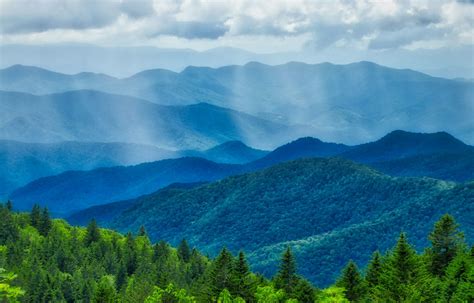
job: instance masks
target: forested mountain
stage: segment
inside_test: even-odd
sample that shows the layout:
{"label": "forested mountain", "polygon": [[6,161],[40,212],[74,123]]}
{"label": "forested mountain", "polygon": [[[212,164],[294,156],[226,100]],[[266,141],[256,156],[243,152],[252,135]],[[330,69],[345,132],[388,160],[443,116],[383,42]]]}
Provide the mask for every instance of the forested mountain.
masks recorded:
{"label": "forested mountain", "polygon": [[220,164],[200,158],[184,158],[164,160],[132,166],[123,166],[107,168],[101,168],[89,171],[69,171],[56,176],[41,178],[13,192],[11,198],[20,211],[30,209],[32,205],[40,201],[42,205],[46,206],[56,215],[66,215],[72,212],[92,206],[132,198],[155,191],[170,184],[178,182],[184,183],[216,180],[232,174],[236,174],[243,170],[240,165]]}
{"label": "forested mountain", "polygon": [[119,201],[90,207],[74,213],[66,218],[68,222],[74,225],[79,225],[86,226],[92,219],[102,226],[108,226],[110,222],[120,215],[124,211],[133,207],[134,204],[140,204],[140,201],[144,201],[149,199],[156,200],[160,196],[169,197],[183,192],[190,189],[206,184],[206,182],[199,182],[195,183],[174,183],[159,190],[153,193],[141,196],[141,197],[132,199]]}
{"label": "forested mountain", "polygon": [[14,141],[0,140],[0,171],[4,172],[0,178],[0,197],[6,197],[11,191],[32,181],[41,177],[55,175],[68,170],[90,170],[96,168],[123,165],[130,165],[154,161],[175,156],[175,152],[165,150],[152,146],[135,144],[119,143],[70,142],[50,143],[29,143]]}
{"label": "forested mountain", "polygon": [[215,162],[221,163],[238,164],[242,164],[254,161],[263,157],[269,153],[268,151],[251,148],[240,141],[229,141],[209,149],[202,151],[185,151],[180,153],[184,155],[189,156],[201,157]]}
{"label": "forested mountain", "polygon": [[376,141],[360,145],[340,155],[342,157],[350,159],[355,161],[367,163],[399,159],[408,157],[432,154],[449,153],[455,153],[474,152],[474,147],[466,144],[446,132],[428,133],[422,134],[398,130],[389,133],[380,139]]}
{"label": "forested mountain", "polygon": [[54,93],[72,89],[99,89],[106,92],[133,96],[161,104],[182,105],[204,102],[241,111],[285,124],[305,124],[314,127],[306,134],[328,141],[356,144],[373,140],[394,129],[403,128],[420,132],[447,131],[472,144],[474,136],[471,116],[473,112],[474,83],[436,78],[415,71],[393,69],[367,62],[360,62],[347,65],[290,63],[273,66],[252,62],[241,66],[228,66],[219,68],[189,67],[178,73],[159,69],[142,72],[125,79],[116,79],[93,74],[68,75],[53,73],[29,67],[15,66],[1,71],[1,89],[33,93]]}
{"label": "forested mountain", "polygon": [[173,151],[160,149],[154,146],[128,143],[110,143],[76,142],[71,141],[54,143],[29,143],[5,140],[0,140],[0,171],[5,172],[0,178],[0,197],[7,197],[13,190],[41,177],[56,175],[69,170],[91,170],[96,168],[138,164],[166,159],[190,156],[199,157],[221,163],[233,163],[238,164],[250,162],[266,155],[269,152],[252,148],[239,141],[229,141],[206,150],[202,151],[187,150],[183,151]]}
{"label": "forested mountain", "polygon": [[474,180],[474,151],[468,151],[460,153],[440,153],[421,155],[382,162],[373,163],[369,164],[376,169],[390,175],[399,176],[405,176],[420,177],[427,176],[438,179],[462,182]]}
{"label": "forested mountain", "polygon": [[[444,215],[435,224],[428,236],[431,245],[421,254],[417,254],[410,243],[411,237],[401,232],[395,245],[395,239],[390,242],[392,249],[383,254],[376,251],[362,274],[355,262],[346,260],[347,264],[330,287],[319,289],[310,284],[300,273],[306,259],[296,261],[293,252],[298,246],[286,246],[280,253],[279,269],[270,280],[250,270],[243,250],[235,255],[224,247],[214,259],[204,256],[182,239],[176,249],[162,241],[151,244],[145,228],[141,227],[136,235],[129,233],[125,236],[113,231],[99,228],[94,220],[85,228],[72,227],[62,220],[51,220],[47,210],[34,205],[31,213],[13,213],[11,202],[0,206],[0,300],[7,302],[122,302],[127,303],[150,302],[254,302],[258,303],[355,302],[363,301],[378,302],[471,302],[474,298],[474,247],[468,249],[458,225],[452,216]],[[352,240],[358,241],[360,234],[352,234]],[[320,267],[324,272],[327,267]]]}
{"label": "forested mountain", "polygon": [[[304,159],[281,164],[262,171],[229,178],[170,196],[163,192],[137,200],[132,207],[116,218],[110,226],[122,231],[135,230],[144,224],[152,239],[164,239],[176,244],[183,236],[206,252],[214,254],[224,245],[233,251],[241,249],[248,251],[253,268],[268,274],[274,272],[276,252],[289,243],[294,244],[296,257],[304,264],[302,271],[311,281],[324,286],[332,280],[345,261],[343,255],[361,263],[366,263],[374,249],[385,250],[401,230],[411,233],[412,242],[419,248],[426,244],[424,236],[429,227],[442,213],[449,212],[455,214],[464,227],[468,238],[474,235],[473,215],[474,183],[458,184],[423,178],[396,178],[381,174],[367,167],[342,159]],[[353,234],[358,234],[357,239],[351,240]]]}
{"label": "forested mountain", "polygon": [[[261,159],[242,165],[224,165],[196,158],[175,159],[144,164],[130,167],[114,167],[81,172],[74,171],[36,180],[17,190],[10,195],[20,209],[28,209],[34,203],[46,201],[47,205],[57,214],[59,208],[66,213],[95,205],[109,203],[132,198],[151,193],[162,187],[178,182],[214,181],[228,176],[258,170],[279,163],[295,159],[313,157],[326,157],[331,156],[356,158],[383,172],[396,176],[425,176],[460,182],[473,180],[472,169],[474,165],[473,156],[473,148],[446,134],[419,134],[396,131],[375,142],[351,147],[343,145],[323,142],[313,138],[302,138],[287,144],[269,153]],[[229,159],[235,154],[225,152],[227,143],[210,151],[220,150],[219,157]],[[395,136],[399,138],[396,145],[384,143],[393,141],[387,139]],[[245,157],[250,150],[243,148],[238,157]],[[213,157],[213,152],[201,152],[200,155]],[[81,190],[84,184],[88,191]],[[410,138],[406,143],[403,138]],[[383,158],[387,161],[377,161]]]}
{"label": "forested mountain", "polygon": [[338,155],[352,148],[353,147],[347,145],[323,142],[318,139],[310,137],[304,137],[306,138],[301,138],[279,147],[260,159],[259,159],[248,165],[257,168],[262,168],[272,166],[272,165],[287,161],[301,158],[320,157],[328,157]]}
{"label": "forested mountain", "polygon": [[243,113],[203,103],[186,106],[163,106],[139,99],[93,91],[81,90],[52,95],[36,96],[23,93],[0,92],[0,139],[4,139],[28,142],[55,142],[68,141],[103,142],[120,142],[146,144],[172,150],[195,149],[206,149],[228,141],[239,140],[254,146],[272,146],[285,143],[297,133],[304,133],[302,128],[275,123]]}

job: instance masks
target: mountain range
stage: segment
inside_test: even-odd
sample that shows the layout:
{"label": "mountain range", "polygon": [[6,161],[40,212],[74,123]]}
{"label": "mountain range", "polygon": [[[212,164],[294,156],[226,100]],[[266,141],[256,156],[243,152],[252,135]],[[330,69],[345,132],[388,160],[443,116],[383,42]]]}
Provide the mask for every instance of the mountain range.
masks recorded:
{"label": "mountain range", "polygon": [[358,146],[347,146],[339,144],[327,143],[315,138],[301,138],[278,148],[257,160],[240,165],[220,164],[200,158],[186,157],[141,164],[136,166],[103,168],[87,171],[72,171],[53,176],[38,179],[14,191],[10,196],[19,209],[28,210],[35,203],[40,201],[49,207],[52,212],[63,216],[91,206],[125,200],[152,193],[162,187],[178,182],[191,182],[214,181],[228,176],[255,171],[280,163],[296,159],[316,157],[339,157],[358,161],[395,176],[425,176],[460,182],[474,180],[473,166],[474,148],[445,133],[425,134],[417,134],[400,131],[394,131],[376,141]]}
{"label": "mountain range", "polygon": [[212,255],[217,254],[221,247],[225,246],[235,252],[242,249],[248,252],[254,270],[270,275],[275,272],[282,249],[290,245],[300,261],[301,273],[317,285],[326,285],[334,280],[349,257],[359,264],[365,264],[375,249],[383,252],[391,246],[400,232],[405,230],[410,236],[410,242],[420,248],[427,244],[427,236],[433,223],[445,212],[453,214],[464,228],[469,241],[474,233],[473,216],[474,183],[459,184],[427,178],[404,178],[387,176],[366,166],[342,159],[330,158],[326,159],[302,159],[283,163],[261,171],[232,177],[216,182],[186,189],[180,188],[168,188],[135,200],[131,206],[113,219],[108,226],[124,232],[135,231],[144,226],[152,240],[164,239],[173,243],[179,243],[183,237],[200,249]]}
{"label": "mountain range", "polygon": [[[100,90],[112,94],[126,95],[165,105],[186,105],[204,102],[225,108],[229,108],[284,125],[306,125],[307,134],[327,141],[357,144],[375,139],[394,129],[400,128],[420,132],[447,131],[472,145],[474,138],[472,116],[474,112],[474,83],[433,77],[411,70],[398,70],[367,62],[362,62],[344,65],[324,64],[308,64],[293,62],[281,65],[271,66],[251,61],[243,66],[228,66],[217,68],[189,66],[179,73],[161,69],[143,71],[127,78],[120,79],[100,74],[84,73],[73,75],[60,74],[34,67],[14,66],[0,71],[0,90],[40,94],[49,94],[82,89]],[[271,142],[272,148],[284,142]],[[293,138],[303,136],[293,134]]]}
{"label": "mountain range", "polygon": [[[283,143],[293,137],[295,133],[305,133],[304,129],[276,123],[240,112],[204,103],[200,103],[186,106],[164,106],[131,97],[109,94],[97,91],[80,90],[56,94],[39,96],[23,93],[0,91],[0,138],[25,142],[46,143],[66,141],[95,142],[121,142],[151,145],[170,150],[197,149],[206,149],[228,141],[239,140],[255,146],[267,146],[278,142]],[[260,136],[268,139],[266,141],[258,140]]]}

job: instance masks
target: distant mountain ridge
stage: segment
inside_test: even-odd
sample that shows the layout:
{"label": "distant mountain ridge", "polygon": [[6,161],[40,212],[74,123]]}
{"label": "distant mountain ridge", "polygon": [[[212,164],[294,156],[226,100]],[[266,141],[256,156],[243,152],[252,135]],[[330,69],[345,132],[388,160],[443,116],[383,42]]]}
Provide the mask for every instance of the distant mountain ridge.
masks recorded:
{"label": "distant mountain ridge", "polygon": [[94,74],[60,76],[43,71],[33,73],[26,66],[22,76],[17,66],[14,74],[9,68],[0,71],[0,89],[39,93],[51,93],[74,89],[95,89],[115,94],[128,95],[161,104],[176,105],[186,105],[203,102],[244,112],[283,124],[302,124],[314,127],[307,135],[317,137],[327,141],[357,144],[375,139],[394,129],[403,128],[417,132],[434,132],[444,130],[469,143],[474,144],[474,123],[470,118],[474,112],[474,83],[433,77],[411,70],[402,70],[384,67],[370,62],[361,62],[344,65],[328,64],[307,64],[295,62],[272,66],[254,62],[240,66],[227,66],[218,68],[198,67],[191,66],[178,73],[160,69],[145,71],[123,80]]}
{"label": "distant mountain ridge", "polygon": [[174,152],[157,148],[153,146],[123,143],[70,142],[48,143],[44,144],[38,143],[29,143],[14,141],[0,140],[0,171],[2,171],[0,186],[0,197],[5,197],[10,191],[38,178],[57,174],[69,170],[88,170],[100,167],[136,164],[153,161],[159,159],[174,157]]}
{"label": "distant mountain ridge", "polygon": [[[328,157],[341,157],[352,156],[376,168],[395,176],[426,176],[462,182],[472,180],[474,176],[470,168],[474,166],[473,159],[473,147],[465,144],[446,134],[416,134],[393,132],[375,142],[352,147],[330,143],[325,143],[315,138],[302,138],[279,148],[260,159],[241,165],[219,164],[199,158],[186,158],[166,160],[129,167],[117,167],[81,172],[71,172],[37,180],[13,192],[10,197],[20,209],[29,209],[33,203],[44,201],[53,212],[68,213],[95,205],[133,198],[156,191],[160,188],[176,182],[190,182],[213,181],[229,176],[255,171],[280,163],[301,158]],[[403,138],[418,137],[407,145],[399,141],[400,151],[394,154],[391,143],[384,147],[384,142],[390,142],[393,136]],[[433,139],[440,138],[442,144],[435,144]],[[77,191],[82,187],[86,187],[87,191]],[[448,141],[455,143],[443,146]],[[366,152],[371,158],[363,157]],[[423,152],[423,145],[429,153]],[[422,142],[430,143],[424,146]],[[452,151],[447,150],[451,145]],[[421,157],[422,161],[415,157]],[[415,166],[413,160],[417,161]]]}
{"label": "distant mountain ridge", "polygon": [[131,97],[109,94],[97,91],[82,90],[50,95],[38,96],[22,93],[0,91],[0,139],[14,140],[26,142],[40,142],[44,143],[66,141],[99,142],[120,142],[152,145],[171,150],[196,149],[206,149],[225,142],[235,140],[244,141],[253,146],[269,146],[287,141],[296,133],[304,133],[308,131],[301,127],[294,127],[258,118],[251,115],[205,103],[201,103],[184,106],[164,106]]}

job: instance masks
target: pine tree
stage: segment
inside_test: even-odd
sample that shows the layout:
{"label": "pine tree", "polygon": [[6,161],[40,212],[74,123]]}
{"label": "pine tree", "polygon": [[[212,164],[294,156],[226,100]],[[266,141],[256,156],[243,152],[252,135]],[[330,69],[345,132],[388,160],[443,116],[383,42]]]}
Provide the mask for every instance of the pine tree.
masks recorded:
{"label": "pine tree", "polygon": [[177,249],[178,257],[184,262],[189,262],[191,255],[191,251],[189,246],[186,240],[184,238],[180,243]]}
{"label": "pine tree", "polygon": [[382,265],[381,256],[380,254],[377,250],[373,255],[371,260],[368,265],[366,274],[365,279],[369,288],[372,288],[380,284],[380,279],[382,272]]}
{"label": "pine tree", "polygon": [[299,301],[297,302],[315,302],[316,299],[315,290],[311,284],[306,280],[304,279],[300,279],[295,288],[294,292],[293,297]]}
{"label": "pine tree", "polygon": [[416,254],[414,250],[408,242],[405,233],[402,233],[400,236],[395,249],[393,258],[392,265],[396,274],[397,282],[402,284],[406,284],[411,282],[415,278],[418,269],[417,265]]}
{"label": "pine tree", "polygon": [[38,228],[39,233],[44,236],[47,236],[52,227],[52,222],[49,215],[48,209],[45,207],[42,211],[40,217]]}
{"label": "pine tree", "polygon": [[138,266],[138,264],[137,249],[135,240],[130,232],[127,235],[123,254],[124,254],[123,258],[124,258],[125,265],[127,272],[128,275],[132,275],[136,270]]}
{"label": "pine tree", "polygon": [[127,277],[127,271],[126,267],[123,262],[120,262],[118,270],[115,281],[115,288],[119,291],[122,289],[123,285],[127,284],[126,283]]}
{"label": "pine tree", "polygon": [[357,301],[363,297],[364,289],[363,280],[359,272],[356,264],[351,260],[348,264],[343,271],[342,277],[340,279],[337,283],[337,286],[342,287],[345,289],[344,293],[346,298],[350,301],[353,302]]}
{"label": "pine tree", "polygon": [[138,236],[143,236],[143,237],[147,236],[146,230],[144,226],[142,225],[139,230]]}
{"label": "pine tree", "polygon": [[463,243],[464,236],[458,229],[458,225],[451,215],[446,214],[442,216],[440,220],[436,222],[433,230],[428,237],[432,244],[431,253],[431,272],[436,275],[441,276],[443,275],[448,265],[454,258]]}
{"label": "pine tree", "polygon": [[156,262],[160,261],[161,262],[165,259],[170,255],[170,248],[168,244],[164,241],[161,241],[159,242],[153,246],[153,254],[152,261],[155,262]]}
{"label": "pine tree", "polygon": [[235,262],[234,269],[234,295],[242,298],[247,302],[253,299],[252,293],[253,291],[252,287],[252,283],[250,275],[249,267],[246,260],[244,252],[240,250],[238,257]]}
{"label": "pine tree", "polygon": [[0,245],[6,245],[4,244],[15,242],[19,237],[19,226],[15,223],[13,215],[7,208],[1,207],[0,210]]}
{"label": "pine tree", "polygon": [[98,242],[100,239],[101,238],[100,231],[95,220],[96,219],[92,219],[88,225],[87,228],[86,236],[85,237],[85,241],[86,245],[90,245],[91,243]]}
{"label": "pine tree", "polygon": [[279,270],[275,278],[275,284],[277,288],[284,290],[287,296],[291,296],[295,287],[298,282],[299,278],[296,273],[296,262],[289,245],[283,254],[281,261]]}
{"label": "pine tree", "polygon": [[14,210],[13,209],[13,206],[11,200],[8,200],[6,204],[6,208],[10,211]]}
{"label": "pine tree", "polygon": [[386,261],[383,277],[383,292],[393,300],[400,302],[404,301],[413,294],[413,283],[419,279],[420,270],[419,265],[418,258],[415,251],[408,242],[404,233],[401,234],[391,256],[389,256],[387,263]]}
{"label": "pine tree", "polygon": [[114,284],[113,277],[109,276],[105,276],[100,279],[100,280],[94,294],[93,298],[93,302],[102,303],[111,303],[116,302],[116,296],[117,296]]}
{"label": "pine tree", "polygon": [[218,297],[222,290],[227,289],[233,289],[233,283],[232,279],[233,275],[233,257],[231,253],[225,248],[223,248],[220,253],[214,261],[212,265],[212,269],[209,276],[210,297],[214,300]]}
{"label": "pine tree", "polygon": [[30,214],[30,223],[32,227],[38,228],[40,224],[41,218],[41,209],[39,205],[38,204],[34,204]]}

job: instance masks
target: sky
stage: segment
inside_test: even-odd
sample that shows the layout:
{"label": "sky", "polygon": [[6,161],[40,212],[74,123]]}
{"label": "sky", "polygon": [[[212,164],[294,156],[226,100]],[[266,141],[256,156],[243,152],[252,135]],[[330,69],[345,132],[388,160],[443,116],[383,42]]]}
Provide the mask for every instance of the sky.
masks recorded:
{"label": "sky", "polygon": [[[414,0],[324,0],[230,0],[224,1],[170,0],[0,0],[0,45],[50,45],[60,43],[83,43],[109,47],[152,46],[162,48],[186,48],[201,51],[219,47],[234,47],[257,53],[304,53],[330,62],[355,53],[364,55],[367,59],[394,56],[405,56],[409,53],[414,63],[428,51],[438,52],[439,69],[459,69],[468,67],[472,72],[474,43],[474,1],[462,0],[430,1]],[[434,62],[429,68],[436,69]],[[469,77],[469,71],[462,74]],[[453,59],[453,50],[457,57]]]}

